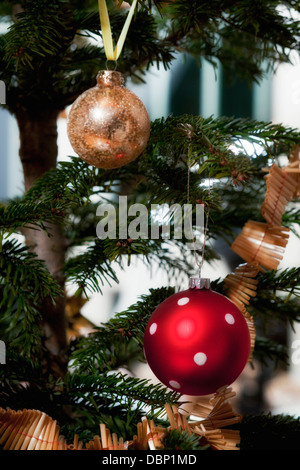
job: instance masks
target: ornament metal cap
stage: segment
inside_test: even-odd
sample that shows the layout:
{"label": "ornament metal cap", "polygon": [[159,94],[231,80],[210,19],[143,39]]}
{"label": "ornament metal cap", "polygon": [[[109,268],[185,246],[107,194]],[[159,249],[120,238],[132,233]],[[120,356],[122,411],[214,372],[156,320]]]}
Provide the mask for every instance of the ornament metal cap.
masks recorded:
{"label": "ornament metal cap", "polygon": [[199,278],[190,278],[189,283],[189,288],[194,289],[210,289],[210,279],[208,278],[203,278],[197,277]]}
{"label": "ornament metal cap", "polygon": [[110,87],[119,86],[124,87],[125,83],[125,79],[121,72],[112,70],[100,70],[98,73],[96,78],[97,82],[97,86],[103,86]]}

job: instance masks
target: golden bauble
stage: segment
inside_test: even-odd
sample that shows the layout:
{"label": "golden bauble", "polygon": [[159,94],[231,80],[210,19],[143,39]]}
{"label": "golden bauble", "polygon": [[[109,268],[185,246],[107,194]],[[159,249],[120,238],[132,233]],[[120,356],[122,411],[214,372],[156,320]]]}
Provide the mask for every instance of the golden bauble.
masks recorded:
{"label": "golden bauble", "polygon": [[68,136],[73,149],[77,155],[89,164],[106,169],[118,168],[134,160],[142,153],[146,146],[150,135],[150,121],[148,113],[142,101],[133,93],[124,86],[125,81],[121,73],[116,71],[102,71],[98,73],[96,86],[86,91],[78,97],[72,106],[68,118]]}

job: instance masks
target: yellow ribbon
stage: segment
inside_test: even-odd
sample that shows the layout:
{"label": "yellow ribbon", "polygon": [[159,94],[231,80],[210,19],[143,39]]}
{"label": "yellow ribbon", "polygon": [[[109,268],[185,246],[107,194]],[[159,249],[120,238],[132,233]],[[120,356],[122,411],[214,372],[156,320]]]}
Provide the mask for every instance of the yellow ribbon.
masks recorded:
{"label": "yellow ribbon", "polygon": [[134,0],[132,4],[120,35],[119,39],[115,48],[113,46],[113,41],[110,22],[106,2],[106,0],[99,0],[99,9],[101,26],[103,41],[104,48],[107,60],[117,61],[122,51],[131,22],[137,2],[137,0]]}

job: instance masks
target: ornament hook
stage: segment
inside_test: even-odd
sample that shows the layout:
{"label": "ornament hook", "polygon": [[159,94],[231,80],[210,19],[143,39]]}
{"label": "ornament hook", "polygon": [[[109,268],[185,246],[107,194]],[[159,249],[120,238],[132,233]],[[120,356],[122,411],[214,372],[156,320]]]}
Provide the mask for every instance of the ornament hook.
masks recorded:
{"label": "ornament hook", "polygon": [[[116,71],[117,69],[118,61],[116,60],[107,59],[106,62],[106,70],[109,71]],[[114,62],[114,68],[112,69],[109,68],[108,63],[110,62]]]}

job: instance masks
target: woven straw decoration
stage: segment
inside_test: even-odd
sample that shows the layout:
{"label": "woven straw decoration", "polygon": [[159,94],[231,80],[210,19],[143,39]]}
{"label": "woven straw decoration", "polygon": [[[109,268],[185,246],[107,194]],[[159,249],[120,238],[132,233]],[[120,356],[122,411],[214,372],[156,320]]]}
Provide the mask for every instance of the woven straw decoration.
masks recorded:
{"label": "woven straw decoration", "polygon": [[248,221],[243,228],[241,233],[233,243],[231,247],[233,251],[250,264],[256,264],[260,271],[272,270],[276,270],[280,262],[283,258],[284,250],[288,242],[289,234],[289,229],[281,226],[274,227],[262,222]]}
{"label": "woven straw decoration", "polygon": [[266,176],[267,190],[265,199],[262,205],[262,214],[267,223],[248,221],[243,228],[241,233],[232,244],[232,250],[236,253],[248,263],[255,264],[263,271],[266,269],[276,270],[283,256],[289,237],[289,230],[281,225],[282,217],[288,202],[292,199],[296,189],[296,183],[285,171],[273,164],[268,175]]}
{"label": "woven straw decoration", "polygon": [[6,411],[0,408],[0,445],[2,445],[4,450],[55,450],[59,445],[59,428],[54,420],[44,413],[36,410],[24,410],[20,411],[8,410]]}
{"label": "woven straw decoration", "polygon": [[[193,416],[193,420],[188,421],[186,417],[186,413],[184,409],[184,404],[179,407],[174,405],[166,404],[164,406],[170,426],[166,428],[154,425],[153,421],[148,422],[146,418],[140,423],[138,423],[139,436],[134,436],[133,444],[136,449],[144,450],[148,447],[152,450],[164,449],[163,442],[164,438],[169,430],[175,429],[198,435],[215,450],[239,450],[240,438],[240,434],[238,430],[220,429],[239,423],[242,417],[234,412],[229,400],[237,395],[230,387],[225,386],[220,389],[211,397],[207,396],[200,399],[189,409],[189,413]],[[197,417],[202,417],[201,421],[193,421]]]}
{"label": "woven straw decoration", "polygon": [[[261,210],[266,223],[252,221],[248,221],[243,228],[241,234],[236,238],[231,247],[233,251],[241,257],[247,263],[237,267],[234,273],[229,274],[224,280],[224,284],[228,291],[228,297],[233,301],[243,314],[248,325],[251,343],[250,347],[249,362],[252,358],[255,344],[256,331],[253,317],[247,311],[246,306],[249,305],[250,298],[256,296],[257,282],[255,278],[260,270],[264,272],[267,269],[276,270],[283,256],[289,237],[289,229],[282,226],[282,216],[288,203],[297,193],[297,182],[294,176],[290,175],[287,170],[283,170],[274,164],[268,170],[269,174],[265,177],[267,189],[265,197]],[[299,161],[299,150],[298,152],[298,163]]]}
{"label": "woven straw decoration", "polygon": [[196,416],[204,417],[200,430],[198,422],[188,422],[184,412],[174,405],[166,404],[164,408],[169,422],[169,427],[155,426],[154,420],[148,420],[145,416],[137,425],[137,434],[133,436],[132,440],[124,442],[123,438],[119,438],[115,433],[111,433],[102,422],[99,426],[100,434],[85,444],[79,440],[77,433],[74,437],[73,442],[68,444],[65,439],[60,433],[60,429],[56,421],[41,411],[24,409],[17,411],[0,409],[0,444],[4,450],[107,450],[164,450],[163,441],[169,430],[178,428],[183,433],[186,429],[189,434],[193,433],[206,440],[215,449],[231,450],[239,445],[239,435],[235,431],[231,433],[227,430],[221,432],[219,428],[232,425],[240,421],[241,417],[234,413],[228,400],[236,394],[229,388],[223,386],[211,399],[206,406],[205,397],[193,405],[192,413]]}
{"label": "woven straw decoration", "polygon": [[281,226],[282,220],[282,216],[288,203],[297,191],[297,184],[292,175],[287,172],[287,169],[283,170],[274,164],[270,169],[269,174],[265,177],[266,181],[267,189],[265,200],[262,205],[262,214],[264,218],[270,226]]}
{"label": "woven straw decoration", "polygon": [[253,317],[247,312],[245,305],[249,305],[249,301],[251,297],[255,297],[257,288],[258,281],[255,278],[260,270],[256,264],[247,264],[247,263],[237,267],[234,273],[228,275],[224,280],[224,284],[227,289],[227,295],[235,304],[243,314],[248,326],[250,337],[250,350],[248,362],[252,362],[253,353],[255,345],[256,331]]}
{"label": "woven straw decoration", "polygon": [[204,398],[196,403],[190,412],[196,417],[202,418],[201,421],[190,423],[190,428],[192,432],[202,437],[204,437],[210,446],[217,450],[239,450],[240,438],[240,434],[238,430],[223,429],[241,422],[242,418],[240,415],[235,413],[229,401],[232,398],[236,395],[230,387],[222,387],[212,398],[208,399],[204,397]]}

